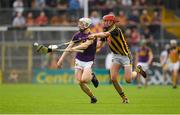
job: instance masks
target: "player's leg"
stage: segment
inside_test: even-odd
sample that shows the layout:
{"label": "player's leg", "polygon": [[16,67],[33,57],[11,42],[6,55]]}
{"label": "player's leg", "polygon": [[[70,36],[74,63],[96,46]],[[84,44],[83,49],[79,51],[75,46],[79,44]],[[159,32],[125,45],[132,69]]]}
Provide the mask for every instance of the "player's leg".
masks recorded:
{"label": "player's leg", "polygon": [[[95,73],[92,72],[92,70],[89,71],[91,71],[91,75],[87,75],[92,77],[90,77],[92,84],[93,82],[94,87],[97,88],[99,84],[99,82],[97,78],[96,77]],[[91,62],[82,62],[82,65],[84,68],[89,67],[91,70],[92,64],[93,66],[93,61],[89,61]],[[89,74],[89,73],[88,72],[88,74]],[[88,81],[89,81],[89,80],[88,79]]]}
{"label": "player's leg", "polygon": [[[131,83],[133,79],[137,76],[137,72],[132,72],[132,65],[128,64],[130,65],[124,65],[124,77],[127,83]],[[133,75],[134,74],[136,75]]]}
{"label": "player's leg", "polygon": [[132,72],[132,65],[129,57],[127,56],[121,56],[117,57],[121,60],[119,60],[120,62],[124,67],[124,77],[127,83],[131,83],[133,79],[134,80],[137,76],[137,73],[139,72],[135,71]]}
{"label": "player's leg", "polygon": [[90,89],[87,85],[86,83],[80,82],[79,84],[82,90],[83,91],[90,97],[91,101],[91,103],[96,103],[97,101],[96,97],[95,97]]}
{"label": "player's leg", "polygon": [[81,76],[81,81],[86,83],[90,81],[91,80],[93,76],[92,75],[92,71],[91,67],[86,67],[83,69],[82,78]]}
{"label": "player's leg", "polygon": [[140,65],[138,65],[135,70],[135,72],[134,70],[132,76],[133,74],[133,79],[135,77],[136,73],[138,73],[142,75],[142,77],[146,78],[147,76],[146,72],[144,71]]}
{"label": "player's leg", "polygon": [[177,88],[177,80],[179,68],[179,62],[175,62],[177,63],[173,64],[172,78],[173,84],[173,88]]}
{"label": "player's leg", "polygon": [[79,83],[81,80],[82,75],[83,71],[82,69],[76,68],[75,69],[75,79],[78,84],[79,84]]}
{"label": "player's leg", "polygon": [[[149,69],[149,64],[146,62],[141,62],[137,64],[140,65],[142,68],[144,72],[145,70],[146,74]],[[146,76],[146,78],[142,78],[143,77],[137,76],[141,78],[138,78],[142,81],[145,81],[141,83],[143,83],[146,88],[148,84],[148,80]],[[138,72],[138,74],[139,74],[139,73]]]}
{"label": "player's leg", "polygon": [[122,88],[118,82],[117,78],[119,75],[120,64],[114,63],[113,62],[110,69],[111,79],[113,84],[116,90],[123,100],[123,103],[128,103],[128,100],[124,93]]}
{"label": "player's leg", "polygon": [[77,81],[77,82],[80,86],[83,91],[89,96],[91,97],[92,95],[93,94],[89,93],[89,91],[86,85],[87,82],[86,81],[82,81],[82,77],[83,71],[82,69],[75,69],[75,77]]}
{"label": "player's leg", "polygon": [[163,76],[164,80],[163,78],[164,81],[164,84],[166,84],[167,78],[168,65],[169,64],[164,64],[162,67]]}
{"label": "player's leg", "polygon": [[[142,87],[140,85],[141,81],[141,77],[140,77],[142,74],[141,75],[139,71],[142,71],[142,69],[138,71],[136,70],[137,71],[132,71],[132,65],[124,65],[124,77],[127,83],[131,83],[132,81],[133,80],[137,78],[138,82],[138,87]],[[147,85],[147,78],[143,78],[145,79],[145,88]],[[144,70],[143,72],[145,72]]]}
{"label": "player's leg", "polygon": [[82,74],[80,86],[83,91],[91,98],[91,103],[96,103],[97,101],[96,97],[94,95],[91,90],[87,85],[87,83],[91,80],[93,76],[92,75],[92,70],[90,66],[89,67],[85,67]]}
{"label": "player's leg", "polygon": [[131,83],[131,81],[135,79],[135,78],[139,76],[136,76],[139,74],[143,76],[145,79],[147,77],[146,73],[139,64],[138,66],[137,66],[135,70],[136,71],[132,71],[132,65],[126,65],[124,66],[125,70],[125,78],[127,83]]}
{"label": "player's leg", "polygon": [[177,70],[173,70],[172,75],[173,87],[174,88],[178,87],[177,86],[177,79],[178,71]]}
{"label": "player's leg", "polygon": [[[97,101],[95,97],[93,95],[91,91],[88,86],[87,87],[86,81],[83,80],[82,82],[82,78],[83,70],[81,69],[75,69],[75,77],[77,81],[77,82],[79,85],[82,91],[85,93],[90,97],[91,97],[91,103],[95,103]],[[92,102],[92,100],[93,100],[93,101]]]}
{"label": "player's leg", "polygon": [[132,65],[128,64],[130,65],[124,65],[124,72],[125,70],[124,76],[127,83],[131,83],[133,79],[134,80],[137,76],[138,77],[137,75],[139,74],[143,76],[145,79],[146,77],[147,76],[145,71],[144,71],[140,65],[137,66],[135,71],[132,71]]}
{"label": "player's leg", "polygon": [[[86,83],[90,80],[92,76],[91,75],[89,72],[89,78],[88,76],[86,80],[86,78],[82,78],[83,76],[84,71],[85,73],[84,68],[85,67],[87,63],[85,63],[77,59],[75,61],[75,77],[77,81],[77,82],[80,86],[81,90],[85,93],[90,97],[93,97],[93,95]],[[93,101],[94,102],[98,101],[96,99],[96,97]],[[92,63],[90,66],[91,68]],[[90,70],[89,70],[90,72],[92,71]],[[96,101],[94,101],[95,99]]]}
{"label": "player's leg", "polygon": [[92,76],[91,82],[92,82],[95,88],[97,88],[99,84],[99,82],[97,78],[96,77],[95,73],[92,72],[91,74]]}

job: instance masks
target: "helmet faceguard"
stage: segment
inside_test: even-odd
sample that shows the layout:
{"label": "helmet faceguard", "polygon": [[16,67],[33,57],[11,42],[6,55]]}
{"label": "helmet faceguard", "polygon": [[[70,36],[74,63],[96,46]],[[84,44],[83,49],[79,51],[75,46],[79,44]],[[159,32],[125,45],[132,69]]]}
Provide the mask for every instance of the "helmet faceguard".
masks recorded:
{"label": "helmet faceguard", "polygon": [[88,28],[89,28],[92,22],[91,19],[87,18],[80,18],[78,24],[79,30],[82,32]]}
{"label": "helmet faceguard", "polygon": [[115,22],[115,16],[111,14],[107,15],[106,14],[103,18],[103,22],[104,28],[108,28],[115,24],[116,20]]}

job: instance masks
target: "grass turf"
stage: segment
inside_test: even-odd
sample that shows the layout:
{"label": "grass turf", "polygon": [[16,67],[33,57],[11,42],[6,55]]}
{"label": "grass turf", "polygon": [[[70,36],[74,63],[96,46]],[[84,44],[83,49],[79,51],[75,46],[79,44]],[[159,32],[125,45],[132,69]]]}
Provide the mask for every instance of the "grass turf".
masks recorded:
{"label": "grass turf", "polygon": [[50,114],[57,113],[70,113],[70,114],[74,113],[78,114],[83,113],[109,114],[132,113],[149,113],[147,114],[156,113],[180,113],[180,88],[172,89],[171,86],[149,86],[148,88],[144,88],[138,89],[134,86],[130,86],[128,85],[124,86],[124,90],[130,100],[130,104],[122,104],[120,98],[117,93],[114,89],[112,85],[102,85],[96,89],[90,86],[92,89],[98,100],[98,104],[90,104],[90,100],[80,89],[78,85],[51,85],[23,84],[17,85],[19,84],[12,85],[8,84],[0,85],[0,113],[24,113],[22,114],[31,113],[52,113]]}

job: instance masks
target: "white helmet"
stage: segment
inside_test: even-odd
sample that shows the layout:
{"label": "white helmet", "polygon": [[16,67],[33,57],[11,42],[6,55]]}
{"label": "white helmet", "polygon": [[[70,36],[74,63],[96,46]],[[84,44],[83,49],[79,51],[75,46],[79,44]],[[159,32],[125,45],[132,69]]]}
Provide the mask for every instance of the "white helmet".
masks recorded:
{"label": "white helmet", "polygon": [[79,26],[80,31],[84,31],[85,30],[88,28],[89,28],[89,27],[92,23],[91,19],[89,18],[80,18],[78,24],[78,28]]}
{"label": "white helmet", "polygon": [[177,41],[174,39],[172,40],[170,40],[170,44],[173,45],[177,45]]}

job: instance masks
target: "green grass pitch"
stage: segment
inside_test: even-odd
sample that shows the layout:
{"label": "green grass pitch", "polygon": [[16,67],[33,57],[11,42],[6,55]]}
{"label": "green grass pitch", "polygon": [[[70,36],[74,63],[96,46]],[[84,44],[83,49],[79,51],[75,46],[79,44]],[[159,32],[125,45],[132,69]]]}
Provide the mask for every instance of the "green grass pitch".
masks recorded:
{"label": "green grass pitch", "polygon": [[130,104],[122,104],[120,98],[117,93],[114,89],[112,85],[100,85],[96,90],[92,85],[91,87],[98,100],[98,104],[90,104],[90,100],[80,89],[78,85],[65,85],[57,84],[59,85],[54,85],[20,84],[21,85],[16,84],[14,85],[2,84],[0,87],[0,113],[24,113],[22,114],[31,113],[49,113],[51,114],[56,113],[67,114],[65,113],[73,114],[71,113],[78,114],[82,114],[87,113],[92,114],[96,113],[97,114],[111,114],[130,113],[128,114],[135,113],[141,113],[145,114],[162,113],[160,114],[169,113],[180,113],[180,88],[172,89],[171,86],[149,86],[148,88],[144,88],[138,89],[137,87],[129,85],[123,85],[124,89],[130,101]]}

